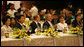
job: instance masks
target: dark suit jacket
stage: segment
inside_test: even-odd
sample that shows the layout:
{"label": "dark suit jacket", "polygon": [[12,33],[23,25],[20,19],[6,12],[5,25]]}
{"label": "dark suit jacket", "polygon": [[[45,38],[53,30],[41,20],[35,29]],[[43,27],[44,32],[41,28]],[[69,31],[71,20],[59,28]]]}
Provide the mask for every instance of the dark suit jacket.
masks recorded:
{"label": "dark suit jacket", "polygon": [[40,22],[37,27],[37,24],[33,21],[30,25],[30,26],[32,29],[31,33],[35,33],[35,29],[39,26],[41,28]]}
{"label": "dark suit jacket", "polygon": [[[78,25],[79,25],[77,22],[77,20],[75,20],[72,22],[72,26],[75,27]],[[81,22],[79,22],[80,23],[81,25]]]}
{"label": "dark suit jacket", "polygon": [[[18,22],[15,24],[15,28],[23,29],[22,28],[22,27]],[[26,28],[25,24],[24,27]]]}
{"label": "dark suit jacket", "polygon": [[47,30],[50,26],[50,25],[47,20],[45,23],[44,21],[43,28],[44,30],[47,26]]}

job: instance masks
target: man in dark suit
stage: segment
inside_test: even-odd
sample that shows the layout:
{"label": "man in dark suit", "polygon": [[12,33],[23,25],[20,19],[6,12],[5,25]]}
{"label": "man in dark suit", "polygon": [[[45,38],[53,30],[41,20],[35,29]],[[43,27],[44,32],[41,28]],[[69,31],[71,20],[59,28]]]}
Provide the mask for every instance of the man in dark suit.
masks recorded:
{"label": "man in dark suit", "polygon": [[23,15],[21,15],[17,17],[18,19],[18,20],[15,25],[15,28],[23,29],[27,27],[23,24],[25,20],[25,19]]}
{"label": "man in dark suit", "polygon": [[47,14],[46,16],[46,20],[43,25],[43,29],[53,28],[53,24],[51,23],[52,19],[51,14]]}
{"label": "man in dark suit", "polygon": [[32,17],[34,18],[34,20],[30,25],[31,29],[32,29],[31,33],[35,33],[35,29],[38,28],[42,29],[41,28],[41,24],[39,23],[40,19],[40,18],[41,17],[37,16]]}

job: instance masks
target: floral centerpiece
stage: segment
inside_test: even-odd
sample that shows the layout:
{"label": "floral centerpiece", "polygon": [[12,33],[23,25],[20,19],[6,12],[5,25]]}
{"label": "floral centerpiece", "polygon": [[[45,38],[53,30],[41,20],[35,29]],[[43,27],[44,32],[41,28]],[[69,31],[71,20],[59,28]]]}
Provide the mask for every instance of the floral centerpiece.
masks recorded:
{"label": "floral centerpiece", "polygon": [[74,28],[72,28],[70,32],[71,34],[75,34],[79,35],[83,34],[83,30],[82,29],[83,27],[80,28],[76,27]]}
{"label": "floral centerpiece", "polygon": [[26,30],[22,30],[14,28],[13,37],[17,39],[26,39],[30,41],[31,41],[30,35],[29,37]]}
{"label": "floral centerpiece", "polygon": [[59,38],[61,36],[58,35],[58,31],[54,31],[54,30],[50,28],[46,31],[44,31],[44,34],[47,36],[55,37]]}

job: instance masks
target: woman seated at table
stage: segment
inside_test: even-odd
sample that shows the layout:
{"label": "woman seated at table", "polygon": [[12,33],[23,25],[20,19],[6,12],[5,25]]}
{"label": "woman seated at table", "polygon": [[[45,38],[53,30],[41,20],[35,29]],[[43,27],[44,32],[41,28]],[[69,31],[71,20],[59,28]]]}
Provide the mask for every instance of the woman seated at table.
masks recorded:
{"label": "woman seated at table", "polygon": [[76,18],[72,23],[73,28],[74,27],[79,26],[81,27],[82,25],[83,27],[81,19],[81,15],[77,15]]}
{"label": "woman seated at table", "polygon": [[13,31],[11,27],[9,26],[10,24],[10,18],[11,17],[7,16],[3,18],[3,24],[4,24],[1,28],[1,36],[4,36],[4,33],[7,32],[12,32]]}
{"label": "woman seated at table", "polygon": [[65,24],[65,20],[63,16],[61,16],[59,20],[60,20],[60,23],[57,24],[57,28],[58,30],[62,30],[63,31],[65,27],[68,31],[68,27],[66,22]]}

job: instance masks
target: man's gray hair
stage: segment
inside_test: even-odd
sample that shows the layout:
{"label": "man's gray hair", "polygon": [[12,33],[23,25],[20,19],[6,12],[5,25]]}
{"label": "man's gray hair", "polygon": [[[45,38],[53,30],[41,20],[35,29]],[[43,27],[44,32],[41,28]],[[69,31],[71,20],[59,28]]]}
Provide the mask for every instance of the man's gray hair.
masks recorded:
{"label": "man's gray hair", "polygon": [[51,15],[49,12],[47,15],[46,13],[45,19],[47,19],[49,15]]}

